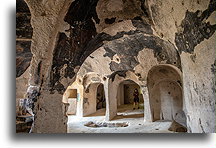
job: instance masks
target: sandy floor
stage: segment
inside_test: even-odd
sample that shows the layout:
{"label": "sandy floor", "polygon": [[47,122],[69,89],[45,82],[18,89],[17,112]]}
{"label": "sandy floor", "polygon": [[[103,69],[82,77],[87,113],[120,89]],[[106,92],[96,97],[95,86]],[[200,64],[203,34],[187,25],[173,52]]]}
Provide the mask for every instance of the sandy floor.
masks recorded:
{"label": "sandy floor", "polygon": [[110,123],[120,123],[127,122],[129,126],[125,127],[88,127],[83,125],[87,123],[90,121],[97,123],[98,122],[104,122],[105,116],[105,109],[101,109],[99,110],[95,113],[86,117],[78,118],[80,117],[73,116],[69,116],[68,119],[68,133],[173,133],[167,129],[170,127],[171,123],[170,121],[161,121],[149,123],[144,123],[144,116],[143,109],[139,109],[133,110],[133,106],[131,104],[129,105],[123,105],[118,108],[118,112],[116,117],[111,121],[107,122]]}

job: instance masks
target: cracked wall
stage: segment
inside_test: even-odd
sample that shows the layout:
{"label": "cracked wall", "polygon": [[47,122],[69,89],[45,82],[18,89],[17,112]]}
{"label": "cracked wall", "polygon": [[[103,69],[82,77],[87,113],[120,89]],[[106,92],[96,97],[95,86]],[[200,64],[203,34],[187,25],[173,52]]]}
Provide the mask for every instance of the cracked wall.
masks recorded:
{"label": "cracked wall", "polygon": [[[30,100],[32,99],[35,116],[35,123],[34,132],[39,133],[62,133],[66,132],[67,113],[67,101],[62,101],[62,97],[66,89],[74,82],[77,75],[84,75],[89,72],[95,72],[100,74],[102,79],[104,78],[112,80],[117,75],[124,76],[126,71],[132,71],[142,83],[144,91],[145,90],[148,71],[154,66],[160,64],[170,64],[180,69],[183,74],[183,87],[187,125],[189,132],[214,132],[215,126],[215,82],[214,78],[215,52],[215,0],[203,1],[193,1],[185,0],[179,1],[163,0],[115,0],[95,0],[89,1],[79,0],[50,1],[52,0],[38,1],[26,0],[31,12],[31,23],[33,30],[31,49],[32,57],[29,69],[29,81],[28,85],[33,87],[38,92],[38,96],[27,92]],[[77,73],[81,67],[86,67],[78,73]],[[109,115],[112,117],[115,111]],[[92,62],[84,62],[88,60]],[[106,65],[102,67],[99,65]]]}
{"label": "cracked wall", "polygon": [[31,60],[32,56],[31,49],[31,42],[33,31],[32,27],[30,23],[31,18],[31,14],[29,9],[27,5],[24,0],[19,0],[17,1],[16,2],[17,6],[16,7],[16,107],[17,115],[19,112],[19,103],[20,99],[24,99],[25,98],[25,94],[27,90],[29,77],[29,67]]}
{"label": "cracked wall", "polygon": [[215,40],[214,42],[216,28],[215,23],[216,0],[202,1],[189,1],[185,0],[179,1],[172,1],[168,0],[162,1],[156,1],[152,0],[148,1],[156,32],[163,38],[171,42],[176,46],[179,51],[181,59],[183,76],[183,86],[186,108],[187,124],[189,132],[202,132],[206,133],[211,132],[215,132],[215,75],[213,66],[215,62]]}
{"label": "cracked wall", "polygon": [[[153,121],[162,120],[168,120],[177,122],[181,124],[182,124],[182,119],[179,119],[179,115],[178,114],[185,111],[185,104],[183,104],[184,100],[183,101],[182,80],[182,74],[180,70],[170,65],[164,64],[163,64],[152,67],[148,74],[147,83],[148,88],[149,92],[149,96],[151,109],[152,119]],[[184,126],[186,126],[186,123],[183,123]]]}

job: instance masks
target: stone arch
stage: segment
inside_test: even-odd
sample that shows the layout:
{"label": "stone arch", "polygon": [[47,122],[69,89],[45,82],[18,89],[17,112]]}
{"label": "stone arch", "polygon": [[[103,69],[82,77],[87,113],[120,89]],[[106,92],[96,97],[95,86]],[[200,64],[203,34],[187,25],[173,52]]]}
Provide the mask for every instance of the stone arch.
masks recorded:
{"label": "stone arch", "polygon": [[[82,82],[78,77],[72,84],[68,86],[64,93],[62,98],[62,102],[65,104],[68,104],[67,115],[73,115],[82,116],[82,111],[80,109],[81,105],[81,101],[83,97],[83,92],[84,88],[83,87]],[[72,98],[70,97],[71,95],[71,91],[75,91],[74,90],[76,91],[76,96]]]}
{"label": "stone arch", "polygon": [[[67,88],[64,94],[63,95],[62,102],[64,103],[68,103],[69,105],[69,109],[74,110],[74,108],[76,108],[76,112],[75,115],[81,117],[88,115],[95,112],[95,110],[93,106],[95,106],[96,102],[95,97],[96,99],[96,92],[98,91],[95,91],[100,84],[104,84],[100,75],[94,72],[89,72],[82,76],[80,76],[78,75],[73,83],[69,86]],[[66,92],[71,89],[77,89],[77,91],[76,106],[73,102],[73,104],[71,104],[70,99],[68,102],[68,97],[69,93]],[[89,102],[89,100],[91,100],[91,104]],[[90,107],[90,110],[87,109]],[[90,104],[90,105],[91,106],[87,105],[88,104]]]}
{"label": "stone arch", "polygon": [[179,112],[183,112],[183,100],[182,79],[182,75],[180,70],[174,66],[167,64],[160,64],[162,65],[157,65],[151,68],[149,72],[148,71],[147,81],[147,85],[149,93],[150,103],[151,112],[153,121],[160,120],[173,120],[178,121],[178,114]]}
{"label": "stone arch", "polygon": [[104,85],[101,83],[100,83],[97,88],[97,96],[96,100],[97,98],[96,105],[96,110],[100,110],[101,109],[106,108],[106,100],[105,96]]}
{"label": "stone arch", "polygon": [[87,116],[92,114],[96,112],[97,110],[97,103],[98,97],[100,97],[102,96],[98,96],[98,92],[99,94],[98,89],[101,85],[102,87],[102,91],[104,92],[103,84],[101,83],[91,83],[89,86],[87,93],[86,91],[84,92],[83,105],[83,116]]}
{"label": "stone arch", "polygon": [[[140,86],[142,93],[144,93],[144,89],[145,90],[142,86],[142,83],[135,74],[134,72],[130,71],[117,71],[110,75],[109,80],[108,78],[104,85],[107,89],[107,91],[105,91],[105,94],[107,98],[107,107],[108,105],[106,112],[106,120],[110,120],[114,118],[117,114],[117,104],[118,106],[117,99],[117,92],[119,85],[120,84],[124,81],[127,80],[131,80]],[[144,108],[146,109],[144,110],[148,110],[148,107]],[[143,94],[143,96],[144,99],[145,94]],[[150,111],[143,111],[145,112],[149,112]]]}
{"label": "stone arch", "polygon": [[[81,104],[82,112],[82,116],[86,116],[96,112],[98,110],[96,109],[97,103],[97,90],[99,86],[99,85],[103,85],[104,80],[103,82],[101,75],[97,73],[93,72],[89,72],[83,76],[83,82],[82,80],[83,90],[83,98],[81,98]],[[103,90],[104,92],[104,87]]]}
{"label": "stone arch", "polygon": [[17,0],[16,3],[16,76],[17,78],[24,74],[24,73],[28,68],[30,64],[32,58],[31,47],[32,37],[33,33],[33,29],[31,23],[31,13],[28,4],[23,0]]}
{"label": "stone arch", "polygon": [[[103,47],[107,52],[103,55],[112,59],[114,53],[122,53],[121,49],[123,50],[128,49],[125,55],[120,56],[125,60],[117,59],[117,64],[116,61],[112,61],[110,68],[111,71],[124,70],[131,70],[140,63],[135,58],[139,52],[145,48],[150,48],[154,54],[156,60],[162,62],[167,62],[172,63],[176,61],[175,56],[175,52],[169,54],[163,49],[169,49],[166,47],[176,48],[169,43],[164,41],[153,35],[153,31],[148,23],[144,23],[138,18],[134,19],[134,15],[127,20],[119,23],[123,26],[128,26],[121,23],[125,23],[129,25],[126,31],[120,27],[113,33],[108,33],[107,31],[98,33],[95,29],[88,29],[95,27],[92,21],[92,16],[87,16],[87,21],[91,21],[85,25],[86,20],[76,20],[78,19],[82,19],[82,17],[74,18],[74,13],[69,8],[65,17],[63,16],[65,12],[57,12],[62,16],[57,17],[55,12],[52,18],[51,14],[46,15],[46,13],[38,14],[48,19],[44,22],[46,28],[43,29],[39,27],[35,29],[39,32],[35,35],[41,35],[46,34],[45,38],[43,38],[43,42],[35,42],[34,48],[35,47],[41,47],[39,52],[35,52],[35,60],[32,67],[32,75],[37,75],[40,82],[35,85],[46,88],[50,92],[42,92],[50,95],[50,98],[54,98],[60,100],[61,96],[70,82],[74,81],[74,77],[76,74],[76,68],[80,66],[91,53],[100,47]],[[57,105],[60,111],[64,106],[65,104]],[[113,46],[118,45],[122,37],[124,42],[121,42],[120,46]],[[65,120],[65,117],[58,116],[59,119]],[[54,117],[51,112],[46,116]],[[67,15],[73,17],[72,19],[67,19]],[[82,1],[74,1],[71,6],[77,2],[78,3]],[[41,16],[36,18],[35,20],[40,20]],[[175,57],[171,61],[168,57]],[[45,101],[46,97],[39,97]],[[53,9],[54,10],[62,10],[59,8]],[[50,23],[50,19],[53,19],[52,24]],[[40,117],[44,118],[42,112]],[[45,11],[52,14],[52,11]],[[130,55],[130,58],[126,58],[127,55]],[[65,1],[65,5],[70,2]],[[38,122],[40,127],[43,125]],[[94,18],[95,22],[97,19],[95,16]],[[119,52],[115,52],[118,48]],[[39,84],[43,82],[43,86]],[[86,4],[85,4],[85,6],[91,6]],[[141,28],[148,28],[147,30]],[[179,64],[177,60],[176,65]],[[92,12],[87,14],[93,14]],[[60,29],[64,28],[63,31]],[[53,5],[57,7],[58,5]],[[51,52],[47,52],[51,50]],[[36,64],[43,62],[40,64]]]}
{"label": "stone arch", "polygon": [[26,106],[21,102],[27,102],[27,95],[26,93],[28,89],[28,82],[30,77],[29,73],[30,65],[32,57],[31,47],[32,41],[33,29],[31,23],[31,19],[32,17],[30,9],[27,3],[23,0],[17,0],[16,3],[16,114],[17,118],[22,115],[26,114],[26,110],[32,115],[33,114],[31,109],[26,109]]}
{"label": "stone arch", "polygon": [[[117,97],[117,105],[119,106],[125,104],[129,104],[133,103],[133,91],[136,87],[139,91],[140,96],[139,94],[139,96],[140,100],[138,101],[143,102],[144,102],[144,100],[142,92],[140,85],[135,82],[134,81],[130,79],[126,79],[126,80],[121,81],[118,86]],[[131,87],[127,85],[132,85],[132,87]],[[128,96],[125,96],[126,95]]]}
{"label": "stone arch", "polygon": [[87,91],[87,88],[88,90],[90,84],[97,83],[102,83],[103,82],[101,77],[100,74],[93,72],[89,72],[85,74],[82,79],[82,84],[84,87],[85,91]]}
{"label": "stone arch", "polygon": [[[111,33],[108,31],[97,33],[92,22],[86,23],[90,26],[86,27],[81,25],[83,25],[82,20],[76,20],[81,18],[74,17],[73,10],[77,10],[71,6],[76,6],[72,3],[64,19],[69,24],[70,29],[66,31],[62,31],[58,33],[57,42],[54,47],[50,75],[50,81],[49,86],[51,91],[56,91],[56,90],[60,93],[66,88],[68,84],[62,83],[61,79],[71,81],[77,73],[76,69],[82,65],[85,60],[91,53],[100,48],[104,48],[106,52],[103,56],[112,59],[114,53],[124,53],[120,50],[128,49],[125,55],[121,55],[123,61],[118,58],[110,63],[110,71],[125,70],[132,70],[135,66],[139,64],[134,57],[136,57],[139,52],[145,48],[149,48],[152,52],[157,62],[163,62],[174,63],[179,66],[179,60],[176,56],[176,51],[175,47],[171,44],[158,38],[152,34],[152,30],[149,24],[141,24],[142,28],[149,28],[149,31],[144,31],[143,30],[141,34],[139,27],[136,27],[136,23],[140,23],[143,21],[134,19],[134,17],[130,18],[131,20],[127,20],[123,21],[123,24],[120,21],[121,26],[128,26],[124,24],[125,23],[129,25],[127,31],[120,29],[123,27],[119,27],[116,31],[113,31],[117,33]],[[121,39],[119,38],[125,38],[123,43],[119,44],[118,43]],[[175,50],[172,52],[167,52],[168,47]],[[91,22],[90,18],[88,15],[87,20]],[[81,37],[81,35],[86,37],[83,40]],[[130,58],[123,58],[129,55]],[[74,32],[77,36],[72,36]],[[150,34],[145,37],[145,33]],[[93,31],[89,30],[92,26]],[[61,74],[62,69],[65,73]],[[116,44],[121,46],[112,46]],[[159,44],[151,44],[155,42]],[[156,46],[150,47],[153,45],[158,45]],[[133,31],[130,30],[134,27]],[[77,0],[75,3],[79,3]],[[79,29],[83,27],[83,30]],[[106,30],[112,30],[111,28]],[[112,44],[108,43],[112,41]],[[170,59],[167,57],[173,57]],[[94,20],[97,19],[95,16]],[[130,46],[132,44],[135,46]],[[118,52],[116,51],[118,48]],[[116,62],[118,63],[116,66]]]}

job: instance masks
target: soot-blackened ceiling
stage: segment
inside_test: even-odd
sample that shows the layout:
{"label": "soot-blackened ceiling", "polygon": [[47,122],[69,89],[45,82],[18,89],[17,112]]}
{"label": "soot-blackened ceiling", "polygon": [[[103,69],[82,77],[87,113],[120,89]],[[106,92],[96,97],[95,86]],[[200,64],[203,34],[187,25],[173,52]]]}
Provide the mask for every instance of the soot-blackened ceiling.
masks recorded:
{"label": "soot-blackened ceiling", "polygon": [[178,32],[176,33],[175,42],[180,52],[185,52],[192,53],[194,52],[194,48],[203,41],[205,40],[203,39],[209,39],[214,33],[216,29],[216,24],[211,25],[209,22],[205,22],[214,11],[216,11],[216,0],[211,0],[207,9],[204,11],[203,12],[199,10],[195,12],[193,12],[187,11],[184,19],[181,24],[182,29],[183,27],[183,32]]}
{"label": "soot-blackened ceiling", "polygon": [[[50,91],[57,90],[62,95],[66,88],[61,84],[60,79],[63,77],[68,78],[66,77],[72,78],[75,74],[74,70],[76,66],[80,66],[89,55],[97,49],[102,46],[103,46],[106,51],[105,56],[112,58],[115,54],[119,54],[122,58],[120,63],[118,64],[114,62],[110,63],[110,68],[112,71],[116,71],[133,70],[135,66],[139,64],[139,63],[135,57],[137,57],[139,52],[145,48],[152,49],[156,58],[157,58],[159,62],[165,60],[167,64],[173,64],[180,68],[181,66],[178,53],[174,46],[170,43],[162,40],[154,35],[150,25],[145,21],[139,15],[131,19],[132,23],[136,30],[127,31],[122,31],[113,36],[103,32],[99,33],[96,32],[96,28],[93,19],[97,23],[101,22],[96,13],[97,0],[86,1],[82,0],[77,0],[72,3],[66,16],[64,20],[70,24],[70,29],[66,31],[70,31],[70,36],[68,36],[64,33],[59,33],[57,44],[54,50],[53,59],[53,63],[51,72],[50,85]],[[60,71],[66,65],[64,76],[62,76]],[[168,53],[169,48],[174,51],[174,55]],[[146,10],[142,15],[146,17],[148,14]],[[104,43],[104,41],[112,41],[109,45]],[[111,18],[109,22],[116,20]],[[118,41],[121,37],[123,41]],[[142,10],[145,9],[142,5]],[[124,37],[126,35],[129,37]],[[174,58],[169,57],[173,56]]]}

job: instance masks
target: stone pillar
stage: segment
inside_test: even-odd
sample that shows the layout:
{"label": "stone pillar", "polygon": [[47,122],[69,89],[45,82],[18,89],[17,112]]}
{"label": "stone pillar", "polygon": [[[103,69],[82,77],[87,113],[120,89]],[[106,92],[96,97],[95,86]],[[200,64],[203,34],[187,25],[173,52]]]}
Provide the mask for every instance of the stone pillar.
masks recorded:
{"label": "stone pillar", "polygon": [[37,113],[35,117],[35,122],[33,130],[33,133],[67,133],[67,117],[66,113],[68,109],[68,104],[66,103],[62,103],[62,95],[58,94],[59,93],[51,94],[48,92],[42,92],[43,95],[39,97],[39,99],[36,105],[37,105]]}
{"label": "stone pillar", "polygon": [[108,83],[109,85],[108,78],[104,83],[103,87],[104,85],[104,92],[106,100],[106,109],[105,120],[108,121],[110,120],[110,105],[109,98],[109,94]]}
{"label": "stone pillar", "polygon": [[107,102],[106,101],[107,105],[106,116],[106,121],[108,121],[114,118],[117,114],[117,91],[118,85],[117,85],[114,83],[110,81],[112,80],[108,80],[104,85],[105,94]]}
{"label": "stone pillar", "polygon": [[[52,1],[29,0],[25,0],[29,7],[32,16],[31,20],[31,24],[33,28],[33,34],[32,38],[31,51],[33,55],[29,69],[30,71],[29,86],[35,86],[39,88],[38,96],[30,100],[34,100],[35,106],[31,107],[33,108],[35,114],[35,118],[33,132],[36,133],[67,133],[67,118],[66,114],[68,106],[68,104],[62,102],[63,93],[55,91],[56,92],[51,92],[49,87],[50,81],[50,72],[52,64],[53,58],[53,50],[55,46],[58,32],[61,28],[64,21],[64,17],[72,0]],[[35,94],[30,94],[31,97]],[[64,88],[68,88],[65,85]]]}
{"label": "stone pillar", "polygon": [[144,100],[144,122],[152,122],[152,117],[150,105],[149,94],[147,87],[142,87],[143,96]]}
{"label": "stone pillar", "polygon": [[83,117],[84,111],[83,100],[84,102],[84,90],[85,92],[84,88],[80,88],[78,89],[77,102],[77,111],[76,115],[79,117]]}

